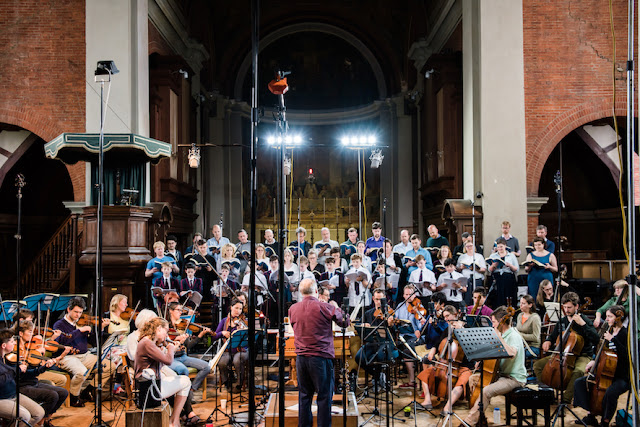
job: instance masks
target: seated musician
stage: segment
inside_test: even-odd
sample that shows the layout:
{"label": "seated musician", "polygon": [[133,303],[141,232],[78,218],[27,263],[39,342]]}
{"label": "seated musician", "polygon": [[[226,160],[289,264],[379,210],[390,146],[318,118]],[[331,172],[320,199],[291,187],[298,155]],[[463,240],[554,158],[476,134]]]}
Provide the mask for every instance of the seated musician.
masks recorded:
{"label": "seated musician", "polygon": [[345,283],[348,288],[349,303],[351,307],[357,307],[361,303],[361,307],[369,307],[371,304],[371,294],[369,287],[371,280],[371,276],[368,270],[361,265],[362,257],[360,254],[356,253],[351,256],[351,267],[347,274],[360,274],[364,277],[361,279],[357,279],[353,284],[348,277],[345,277]]}
{"label": "seated musician", "polygon": [[[88,325],[79,327],[75,324],[80,320],[86,308],[85,300],[81,297],[73,297],[68,304],[65,316],[54,323],[53,329],[64,332],[58,339],[59,345],[69,346],[75,349],[77,353],[64,355],[59,363],[59,367],[71,374],[70,389],[70,405],[76,407],[83,407],[84,403],[80,396],[81,392],[86,389],[85,401],[94,400],[90,390],[96,386],[84,386],[86,378],[97,367],[98,357],[88,351],[88,342],[95,342],[95,326]],[[110,394],[107,384],[110,378],[111,370],[111,363],[103,364],[102,387],[106,394]],[[93,319],[100,324],[100,331],[110,323],[110,319]],[[53,355],[56,357],[62,354],[64,350],[60,350]]]}
{"label": "seated musician", "polygon": [[169,256],[165,255],[165,244],[160,241],[156,241],[153,246],[153,250],[156,256],[149,261],[148,262],[145,271],[145,277],[151,277],[153,282],[158,278],[162,277],[162,273],[159,265],[165,262],[171,263],[171,273],[175,274],[179,274],[179,269],[176,263],[175,259]]}
{"label": "seated musician", "polygon": [[[458,399],[464,395],[465,387],[471,377],[475,362],[469,362],[465,356],[458,370],[457,380],[452,386],[452,393],[451,397],[445,406],[444,411],[451,411],[452,405],[456,403]],[[427,409],[433,409],[431,393],[435,392],[436,366],[431,363],[417,376],[422,383],[424,394],[424,401],[420,404]],[[443,315],[444,321],[450,324],[453,329],[460,328],[464,326],[462,322],[458,321],[458,310],[452,305],[446,305],[443,310]],[[440,344],[448,339],[448,328],[445,327],[440,336],[438,345],[431,348],[426,358],[428,362],[435,362],[437,352],[440,350]],[[439,360],[435,363],[447,364],[449,355],[447,347],[443,347]],[[461,351],[457,345],[452,350],[451,358],[455,359],[458,351]]]}
{"label": "seated musician", "polygon": [[473,315],[490,316],[493,311],[490,307],[486,305],[486,291],[484,287],[476,287],[473,292],[473,305],[467,306],[467,313]]}
{"label": "seated musician", "polygon": [[179,286],[177,290],[179,293],[191,291],[197,292],[204,296],[203,280],[195,276],[196,272],[196,266],[193,262],[188,262],[185,266],[185,275],[186,277],[181,280]]}
{"label": "seated musician", "polygon": [[[233,362],[239,381],[236,387],[237,392],[241,390],[247,373],[248,356],[249,358],[247,347],[226,348],[218,363],[220,370],[221,380],[222,384],[226,385],[228,391],[232,389],[232,378],[229,365]],[[213,340],[224,338],[228,340],[235,331],[239,329],[247,329],[247,321],[243,313],[244,304],[238,299],[234,298],[231,302],[229,314],[219,323],[213,336]]]}
{"label": "seated musician", "polygon": [[[624,280],[618,280],[613,284],[614,290],[614,295],[601,307],[596,312],[596,317],[593,323],[595,328],[599,328],[602,323],[602,319],[605,314],[607,309],[613,305],[622,305],[625,311],[625,315],[628,316],[629,312],[628,283]],[[640,289],[636,284],[636,294],[640,296]],[[639,306],[640,304],[640,297],[636,296]],[[618,298],[620,298],[619,304],[618,304]]]}
{"label": "seated musician", "polygon": [[321,274],[319,281],[328,281],[329,283],[324,286],[331,292],[331,299],[341,304],[344,297],[347,297],[347,291],[344,279],[344,274],[336,270],[336,261],[334,257],[328,257],[325,261],[325,272]]}
{"label": "seated musician", "polygon": [[[405,304],[399,305],[393,316],[396,320],[403,321],[396,326],[399,333],[410,347],[414,351],[416,345],[422,344],[421,334],[421,330],[426,321],[426,309],[422,306],[418,298],[419,293],[413,285],[406,285],[403,291],[403,297]],[[415,384],[415,369],[413,360],[405,360],[405,364],[408,376],[408,382],[400,385],[400,388],[413,388]],[[407,352],[408,350],[400,348],[401,351]],[[419,309],[421,309],[425,312],[421,314]],[[410,314],[409,310],[413,311]]]}
{"label": "seated musician", "polygon": [[520,312],[517,317],[516,328],[527,344],[526,353],[526,358],[538,358],[540,355],[541,321],[541,320],[536,311],[535,301],[531,295],[525,295],[521,297],[519,306]]}
{"label": "seated musician", "polygon": [[189,375],[189,367],[197,369],[197,373],[191,384],[191,386],[194,391],[199,388],[210,371],[209,364],[201,359],[187,356],[187,351],[195,346],[206,334],[211,333],[210,328],[204,328],[196,335],[191,334],[187,327],[189,322],[181,317],[183,312],[183,306],[176,302],[168,304],[167,317],[168,324],[170,329],[174,329],[177,335],[174,341],[182,343],[185,348],[176,348],[173,360],[169,367],[179,375]]}
{"label": "seated musician", "polygon": [[433,272],[427,268],[425,256],[418,254],[414,259],[416,266],[409,276],[408,282],[414,285],[415,288],[420,290],[421,294],[420,296],[430,298],[432,294],[436,291],[436,283],[437,281]]}
{"label": "seated musician", "polygon": [[431,304],[433,304],[433,308],[432,313],[429,313],[426,323],[422,331],[422,337],[427,349],[431,349],[433,347],[437,347],[440,342],[442,331],[446,330],[447,324],[442,315],[443,310],[447,303],[446,296],[441,292],[437,292],[432,295]]}
{"label": "seated musician", "polygon": [[[456,271],[455,263],[452,258],[447,258],[444,262],[446,272],[441,274],[437,282],[436,291],[442,291],[447,297],[448,304],[454,305],[457,309],[461,309],[464,306],[463,295],[467,290],[467,279],[460,273]],[[462,284],[459,282],[449,284],[445,283],[447,279],[452,280],[463,280]]]}
{"label": "seated musician", "polygon": [[537,311],[544,325],[545,324],[549,323],[549,316],[554,314],[546,312],[545,302],[556,302],[556,294],[559,294],[558,301],[568,292],[572,292],[576,293],[576,290],[563,280],[560,281],[560,287],[558,291],[555,290],[556,285],[550,281],[545,279],[540,284],[536,298],[536,303]]}
{"label": "seated musician", "polygon": [[[483,388],[482,400],[484,412],[490,407],[491,398],[500,395],[505,395],[514,389],[525,385],[527,380],[527,375],[525,365],[525,353],[522,338],[515,328],[511,327],[511,319],[505,322],[501,322],[509,314],[506,306],[500,306],[492,313],[491,318],[494,327],[500,340],[505,348],[510,358],[500,359],[499,366],[500,377],[494,382],[488,385]],[[476,425],[480,416],[479,409],[480,398],[478,399],[473,407],[464,421],[469,424]]]}
{"label": "seated musician", "polygon": [[109,316],[111,321],[108,326],[107,332],[110,334],[121,331],[123,332],[123,338],[130,333],[130,326],[129,321],[121,318],[122,313],[125,312],[128,306],[128,299],[125,295],[119,294],[115,294],[111,299],[109,306]]}
{"label": "seated musician", "polygon": [[[374,342],[365,342],[356,353],[355,359],[358,366],[362,368],[370,374],[372,373],[371,368],[371,363],[376,362],[380,362],[395,359],[399,356],[398,351],[391,343],[386,343],[382,345]],[[377,327],[382,325],[386,312],[383,312],[382,301],[385,297],[384,290],[378,289],[373,292],[373,307],[368,310],[364,313],[363,325],[367,327]],[[374,378],[374,386],[384,382],[381,378]],[[393,324],[393,317],[390,316],[387,321],[387,325]],[[380,315],[376,317],[376,310],[380,311]],[[360,331],[357,325],[355,330]],[[365,329],[364,334],[368,333]],[[361,336],[362,340],[366,337]]]}
{"label": "seated musician", "polygon": [[[593,356],[594,346],[598,344],[599,337],[591,321],[584,314],[578,313],[579,303],[579,296],[573,292],[568,292],[561,298],[561,303],[565,316],[561,318],[560,322],[556,324],[552,332],[542,345],[542,352],[547,353],[556,342],[561,332],[566,330],[570,323],[572,331],[584,338],[584,345],[581,354],[579,354],[575,362],[575,367],[564,394],[564,399],[563,403],[571,403],[573,397],[575,380],[585,375],[586,366]],[[552,356],[547,356],[537,361],[534,365],[534,372],[540,382],[542,379],[542,374],[544,367]]]}
{"label": "seated musician", "polygon": [[[171,364],[174,358],[175,346],[171,341],[166,346],[166,352],[160,347],[165,345],[167,339],[168,329],[168,322],[161,318],[155,318],[150,320],[142,326],[134,360],[135,378],[141,379],[145,368],[153,370],[156,378],[161,378],[161,366]],[[170,427],[181,427],[180,415],[191,390],[189,376],[179,375],[172,377],[164,377],[159,381],[160,393],[163,399],[175,395],[173,409],[170,419]]]}
{"label": "seated musician", "polygon": [[[595,384],[586,384],[590,381],[598,381],[594,374],[598,368],[595,360],[590,360],[585,369],[590,375],[578,378],[575,382],[574,406],[580,406],[589,412],[581,421],[588,426],[594,426],[607,427],[615,416],[619,396],[630,389],[630,367],[627,340],[628,329],[622,325],[626,315],[623,307],[619,305],[609,306],[606,312],[606,320],[609,330],[605,332],[603,345],[610,351],[617,354],[617,362],[612,383],[607,387],[602,401],[597,399],[601,407],[599,411],[602,415],[600,424],[592,412],[597,408],[591,408],[591,402],[589,388],[594,388]],[[601,359],[600,363],[604,363]]]}
{"label": "seated musician", "polygon": [[[34,366],[30,364],[25,372],[20,374],[20,394],[28,397],[34,401],[40,403],[45,413],[43,421],[45,427],[53,427],[51,420],[52,415],[59,409],[70,393],[65,388],[53,385],[39,380],[38,376],[54,365],[69,352],[70,348],[66,348],[60,356],[46,360],[42,360],[40,364]],[[33,332],[35,328],[31,321],[22,321],[18,328],[19,342],[21,359],[27,352],[27,345],[32,344]],[[29,351],[40,356],[44,356],[44,346]]]}
{"label": "seated musician", "polygon": [[[14,351],[16,343],[14,337],[15,333],[13,329],[0,329],[0,417],[7,420],[14,420],[16,416],[16,370],[15,366],[11,366],[6,363],[6,356]],[[20,396],[20,404],[18,412],[20,418],[31,425],[35,425],[41,421],[45,415],[45,409],[37,403],[21,393]],[[26,364],[22,364],[20,369],[24,373],[27,369]],[[21,423],[15,423],[17,426]]]}

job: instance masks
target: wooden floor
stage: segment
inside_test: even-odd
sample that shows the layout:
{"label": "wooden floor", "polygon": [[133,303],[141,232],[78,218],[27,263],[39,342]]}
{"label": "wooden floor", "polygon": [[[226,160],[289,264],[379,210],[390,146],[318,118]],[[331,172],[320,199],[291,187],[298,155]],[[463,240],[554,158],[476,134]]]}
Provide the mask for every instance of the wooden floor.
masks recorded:
{"label": "wooden floor", "polygon": [[[395,421],[397,425],[437,426],[439,419],[440,408],[436,408],[431,413],[424,411],[418,411],[415,422],[412,412],[406,419],[403,409],[413,401],[413,389],[402,389],[396,387],[393,391],[397,394],[389,404],[392,413],[400,411]],[[52,421],[57,426],[89,426],[93,417],[94,404],[88,402],[84,408],[63,407],[57,412]],[[197,402],[194,406],[195,411],[203,421],[214,411],[221,399],[231,399],[225,390],[217,396],[213,378],[209,378],[209,383],[207,401],[201,401],[202,392],[198,391],[195,396]],[[373,397],[367,397],[357,404],[360,415],[359,426],[369,419],[368,425],[386,425],[386,420],[382,417],[375,417],[370,420],[370,415],[364,415],[363,412],[372,412],[375,408],[375,402]],[[114,404],[114,411],[110,410],[111,402],[107,401],[103,410],[103,420],[114,427],[125,427],[125,418],[122,405]],[[492,400],[491,407],[487,412],[487,417],[490,425],[505,425],[504,397],[497,397]],[[227,414],[232,409],[239,422],[247,419],[248,403],[240,403],[234,393],[234,402],[227,402]],[[458,416],[463,419],[468,413],[467,402],[463,401],[453,407]],[[212,422],[214,426],[221,426],[230,425],[229,419],[217,412],[214,417]],[[384,392],[378,396],[378,409],[383,415],[387,412]],[[501,409],[501,424],[493,424],[493,410],[496,406]],[[263,370],[260,366],[256,370],[256,384],[262,384]],[[266,406],[266,398],[263,405],[259,406],[257,420],[261,418]],[[575,418],[568,412],[565,416],[565,422],[572,425]],[[584,410],[577,408],[573,410],[580,418],[586,414]],[[277,383],[271,380],[267,385],[271,390],[275,390]],[[619,406],[623,407],[626,401],[626,394],[619,401]],[[538,416],[538,424],[544,425],[543,416]],[[277,368],[270,368],[269,373],[273,374],[277,373]],[[461,423],[454,418],[453,425],[457,426]],[[516,425],[515,418],[510,423]],[[257,396],[258,403],[262,396]],[[394,419],[389,423],[394,426]],[[246,398],[247,392],[241,394]]]}

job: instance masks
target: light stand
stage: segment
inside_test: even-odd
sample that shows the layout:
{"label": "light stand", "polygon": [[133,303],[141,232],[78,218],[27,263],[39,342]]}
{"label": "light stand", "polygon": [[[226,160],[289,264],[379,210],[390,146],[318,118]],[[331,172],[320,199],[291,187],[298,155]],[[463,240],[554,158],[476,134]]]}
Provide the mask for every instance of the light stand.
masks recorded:
{"label": "light stand", "polygon": [[[23,174],[17,174],[15,184],[17,188],[18,209],[17,214],[17,230],[15,235],[16,243],[16,297],[18,308],[20,303],[20,287],[21,265],[21,236],[22,199],[22,189],[26,184]],[[16,366],[15,370],[16,394],[15,402],[16,412],[15,425],[18,426],[21,422],[29,426],[30,426],[27,420],[21,419],[19,411],[20,405],[20,393],[19,389],[20,385],[20,347],[19,342],[20,338],[18,332],[20,328],[16,328],[16,337],[17,345],[15,346],[16,356]],[[7,319],[5,313],[5,323]]]}
{"label": "light stand", "polygon": [[362,200],[362,174],[361,159],[360,161],[361,154],[361,150],[357,150],[358,172],[358,204],[359,226],[359,232],[358,230],[360,236],[364,236],[366,239],[366,233],[363,233],[362,222],[362,215],[363,211]]}
{"label": "light stand", "polygon": [[[344,322],[341,328],[342,336],[342,365],[341,369],[342,387],[342,395],[343,417],[342,415],[343,423],[343,427],[347,427],[347,411],[348,407],[347,388],[347,379],[346,356],[346,327]],[[342,307],[343,315],[346,316],[348,315],[349,298],[344,296],[342,303]]]}
{"label": "light stand", "polygon": [[[99,150],[98,161],[98,183],[97,220],[96,259],[96,267],[95,271],[96,279],[96,300],[94,316],[98,319],[102,318],[101,308],[102,300],[103,276],[102,252],[103,248],[103,242],[102,235],[103,231],[104,187],[104,125],[107,108],[105,108],[104,97],[104,86],[105,82],[109,82],[109,89],[107,93],[106,103],[108,104],[109,95],[111,84],[111,76],[119,72],[113,61],[98,61],[97,68],[95,72],[95,81],[100,83],[100,95],[101,99],[100,118]],[[97,357],[98,355],[95,406],[95,412],[91,427],[105,427],[108,425],[102,421],[102,380],[103,370],[101,360],[102,351],[100,339],[101,323],[96,324],[97,347]]]}

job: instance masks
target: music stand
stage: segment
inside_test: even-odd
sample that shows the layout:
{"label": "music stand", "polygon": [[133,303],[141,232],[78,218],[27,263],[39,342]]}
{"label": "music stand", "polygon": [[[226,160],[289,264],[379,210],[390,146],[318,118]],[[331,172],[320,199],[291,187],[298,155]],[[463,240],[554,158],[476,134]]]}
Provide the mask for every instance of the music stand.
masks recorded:
{"label": "music stand", "polygon": [[491,359],[502,359],[510,357],[493,327],[482,327],[478,328],[470,328],[456,329],[454,333],[459,344],[469,361],[480,361],[480,373],[479,420],[476,426],[487,426],[488,424],[484,411],[483,398],[483,366],[484,360]]}
{"label": "music stand", "polygon": [[59,311],[66,311],[70,300],[76,297],[80,297],[85,299],[88,298],[88,294],[66,294],[64,295],[58,295],[58,296],[55,302],[52,306],[51,310],[52,312]]}
{"label": "music stand", "polygon": [[4,321],[8,327],[8,323],[12,322],[14,316],[21,307],[26,305],[23,300],[19,302],[14,300],[6,300],[1,303],[2,309],[0,315],[0,321]]}
{"label": "music stand", "polygon": [[25,302],[28,309],[35,312],[42,310],[52,310],[55,305],[56,305],[56,301],[59,296],[58,294],[50,293],[41,293],[27,296],[23,298]]}

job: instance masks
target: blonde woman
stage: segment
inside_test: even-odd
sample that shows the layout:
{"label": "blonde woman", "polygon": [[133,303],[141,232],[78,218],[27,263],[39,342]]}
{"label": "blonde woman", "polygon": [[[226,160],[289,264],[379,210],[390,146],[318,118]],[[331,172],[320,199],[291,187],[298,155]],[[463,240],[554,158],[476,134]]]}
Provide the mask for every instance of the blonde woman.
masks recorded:
{"label": "blonde woman", "polygon": [[110,311],[109,313],[111,322],[108,327],[108,333],[111,334],[118,331],[124,331],[125,335],[128,335],[130,331],[129,321],[121,318],[122,313],[125,312],[128,306],[128,299],[125,295],[119,294],[115,294],[112,298],[110,302]]}
{"label": "blonde woman", "polygon": [[220,258],[218,262],[217,270],[220,271],[223,264],[228,264],[230,268],[229,277],[232,281],[239,282],[240,262],[238,259],[234,257],[236,250],[235,246],[231,244],[226,244],[221,247],[220,252]]}

